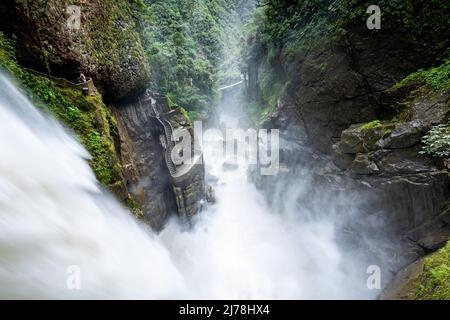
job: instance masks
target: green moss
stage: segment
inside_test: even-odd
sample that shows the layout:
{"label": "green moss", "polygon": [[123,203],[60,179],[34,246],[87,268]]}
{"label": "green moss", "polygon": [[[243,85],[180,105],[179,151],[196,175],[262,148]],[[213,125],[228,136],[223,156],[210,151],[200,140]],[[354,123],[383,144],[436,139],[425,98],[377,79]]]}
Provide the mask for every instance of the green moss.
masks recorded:
{"label": "green moss", "polygon": [[411,97],[408,97],[408,98],[402,101],[397,104],[399,108],[397,116],[394,117],[392,121],[395,122],[407,122],[412,120],[413,118],[413,114],[411,106],[412,101]]}
{"label": "green moss", "polygon": [[14,74],[20,74],[21,72],[20,68],[18,67],[14,52],[14,47],[12,43],[5,38],[1,32],[0,33],[0,62],[1,66],[11,73]]}
{"label": "green moss", "polygon": [[380,120],[374,120],[374,121],[367,123],[361,126],[360,129],[365,130],[367,130],[382,127],[383,125]]}
{"label": "green moss", "polygon": [[[366,27],[366,21],[369,16],[365,10],[374,3],[369,0],[336,0],[292,1],[266,0],[264,8],[264,19],[265,29],[260,37],[266,45],[284,46],[292,55],[302,49],[314,47],[325,47],[330,44],[342,43],[350,29],[356,27],[361,29]],[[445,0],[439,0],[427,1],[419,3],[413,0],[380,0],[375,3],[381,8],[382,32],[393,32],[402,36],[432,60],[441,60],[450,45],[450,22],[447,17],[450,9],[450,3]]]}
{"label": "green moss", "polygon": [[[223,0],[146,0],[144,9],[140,11],[141,36],[148,59],[154,71],[152,75],[152,86],[157,90],[169,96],[177,105],[184,106],[193,116],[203,111],[209,112],[211,106],[216,102],[218,97],[217,84],[222,78],[239,77],[239,72],[232,59],[227,61],[239,42],[234,21],[239,20],[234,9],[237,1]],[[221,70],[234,70],[229,72],[218,72]],[[227,58],[223,55],[226,50]],[[222,60],[226,67],[222,66]]]}
{"label": "green moss", "polygon": [[25,61],[34,68],[49,74],[74,79],[81,71],[93,78],[108,100],[115,100],[130,96],[140,91],[146,87],[150,78],[150,69],[137,29],[133,14],[142,4],[142,1],[114,0],[68,1],[69,3],[80,6],[82,14],[81,30],[67,30],[66,21],[66,8],[67,2],[56,0],[21,0],[16,2],[16,11],[20,13],[21,19],[17,23],[16,33],[19,40],[17,44],[19,61]]}
{"label": "green moss", "polygon": [[117,131],[114,119],[103,102],[101,96],[88,97],[84,95],[79,88],[62,87],[48,78],[31,73],[19,66],[16,62],[12,43],[0,33],[0,65],[18,79],[26,89],[25,93],[34,103],[37,108],[53,114],[75,132],[80,141],[86,148],[92,156],[90,164],[98,179],[104,186],[111,187],[123,182],[122,169],[117,156],[112,135]]}
{"label": "green moss", "polygon": [[406,86],[417,85],[425,85],[430,90],[434,92],[442,91],[450,88],[450,59],[447,59],[446,61],[437,67],[431,68],[427,70],[422,69],[415,72],[411,74],[394,86],[396,88],[401,88]]}
{"label": "green moss", "polygon": [[277,81],[273,80],[267,72],[267,78],[261,78],[260,83],[261,88],[260,89],[262,93],[261,95],[262,101],[250,101],[246,109],[248,114],[250,118],[259,123],[264,122],[276,108],[278,103],[278,100],[285,95],[287,91],[290,84],[290,81],[285,82]]}
{"label": "green moss", "polygon": [[416,299],[437,300],[450,300],[450,242],[448,242],[446,246],[437,252],[426,258],[423,275],[421,275],[417,284]]}
{"label": "green moss", "polygon": [[193,125],[189,115],[187,111],[182,107],[180,107],[180,110],[183,115],[186,119],[186,120],[189,125],[189,126],[193,127]]}
{"label": "green moss", "polygon": [[362,125],[357,129],[359,129],[363,131],[370,131],[375,129],[380,130],[378,129],[382,129],[382,137],[385,138],[389,136],[393,131],[397,122],[398,121],[385,121],[376,120],[369,122]]}
{"label": "green moss", "polygon": [[397,102],[396,107],[398,111],[396,116],[391,120],[395,122],[407,122],[412,120],[413,116],[413,104],[416,98],[422,96],[426,96],[430,99],[432,99],[439,94],[446,90],[450,90],[450,59],[446,59],[445,62],[436,67],[425,70],[422,69],[410,74],[398,83],[393,86],[393,89],[403,90],[406,94],[406,97]]}

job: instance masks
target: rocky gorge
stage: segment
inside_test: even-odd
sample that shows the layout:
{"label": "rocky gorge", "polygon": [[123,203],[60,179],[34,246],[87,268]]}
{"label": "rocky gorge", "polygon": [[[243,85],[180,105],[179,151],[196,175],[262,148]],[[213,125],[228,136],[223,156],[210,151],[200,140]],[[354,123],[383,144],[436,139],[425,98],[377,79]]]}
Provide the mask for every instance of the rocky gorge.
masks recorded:
{"label": "rocky gorge", "polygon": [[[251,50],[247,53],[248,65],[248,98],[264,110],[262,126],[266,128],[281,128],[284,139],[281,148],[283,159],[291,177],[301,170],[294,169],[307,163],[317,162],[314,185],[329,185],[343,193],[356,192],[365,202],[357,205],[370,217],[379,217],[383,222],[383,228],[405,239],[407,249],[402,249],[403,260],[399,266],[405,266],[419,258],[444,246],[449,238],[448,210],[450,190],[449,186],[448,159],[433,159],[422,151],[422,138],[435,126],[447,123],[450,110],[450,93],[447,80],[443,79],[439,91],[432,87],[425,78],[410,76],[404,80],[410,73],[426,65],[433,56],[427,55],[417,43],[409,39],[425,32],[419,25],[404,33],[402,17],[388,18],[396,12],[385,13],[384,21],[389,21],[379,30],[369,30],[357,16],[342,20],[330,17],[330,12],[341,10],[346,5],[329,2],[330,7],[298,2],[294,4],[272,3],[270,28],[275,28],[291,23],[304,32],[298,41],[295,32],[281,34],[277,37],[262,29],[257,32],[274,37],[273,44],[267,45],[251,35],[248,39]],[[414,276],[400,274],[382,298],[413,298],[419,289],[421,280],[425,282],[423,269],[406,268],[415,270]],[[418,22],[436,8],[412,1],[396,8],[403,13],[414,14]],[[425,52],[434,46],[445,50],[448,46],[448,29],[425,40],[431,42]],[[262,179],[256,176],[254,181],[270,195],[279,177]],[[321,21],[322,40],[313,39],[318,34],[316,22]],[[283,90],[267,94],[268,86],[279,86]],[[448,276],[443,275],[442,283],[448,287]],[[448,5],[440,4],[439,10],[448,11]],[[302,19],[291,20],[295,11]],[[440,21],[435,21],[437,26],[427,27],[441,29]],[[448,70],[448,61],[440,68]],[[331,25],[335,26],[331,33],[327,28]],[[364,6],[354,5],[353,11]],[[341,35],[336,35],[336,29],[340,29]]]}
{"label": "rocky gorge", "polygon": [[[356,252],[368,264],[383,261],[383,299],[449,299],[450,182],[449,178],[448,125],[450,115],[449,12],[448,1],[378,1],[383,14],[381,29],[369,30],[366,25],[368,2],[319,0],[315,1],[146,1],[130,0],[108,1],[5,0],[0,5],[0,14],[5,18],[0,23],[0,64],[25,90],[27,96],[43,110],[54,115],[72,131],[91,155],[89,162],[100,184],[111,192],[140,220],[161,234],[173,216],[193,221],[205,208],[208,193],[215,193],[207,182],[221,188],[203,163],[181,178],[174,173],[168,155],[172,138],[167,129],[186,128],[194,137],[192,121],[201,120],[214,127],[216,114],[234,104],[244,126],[280,130],[280,171],[274,176],[262,176],[252,167],[247,174],[273,210],[293,204],[294,211],[312,215],[312,220],[332,216],[336,223],[335,238],[348,249],[344,261]],[[81,73],[90,76],[99,92],[90,96],[75,86]],[[80,27],[66,23],[73,14],[66,5],[80,7]],[[219,93],[218,87],[241,80],[245,81],[230,92]],[[306,185],[301,192],[291,189],[300,182]]]}
{"label": "rocky gorge", "polygon": [[[73,13],[67,10],[67,4],[59,1],[10,1],[2,4],[1,11],[9,20],[2,20],[2,31],[7,35],[14,37],[14,51],[6,39],[2,37],[5,58],[2,62],[18,78],[34,78],[29,85],[34,90],[32,81],[49,77],[50,83],[45,89],[51,91],[54,86],[65,94],[67,86],[71,87],[71,81],[77,82],[80,72],[90,76],[100,92],[96,98],[105,110],[95,110],[93,122],[95,133],[81,132],[81,136],[86,135],[86,140],[92,140],[92,134],[106,140],[103,145],[95,146],[105,159],[94,156],[93,162],[108,175],[114,175],[105,185],[131,207],[134,213],[149,223],[156,230],[160,229],[171,212],[177,211],[177,204],[170,181],[170,175],[166,166],[160,141],[161,128],[157,120],[150,115],[149,105],[141,104],[150,80],[150,68],[139,34],[137,10],[142,9],[143,4],[124,1],[106,3],[102,1],[89,3],[79,2],[80,14],[78,28],[68,24]],[[199,191],[195,198],[195,203],[204,198],[204,182],[195,182]],[[163,96],[158,98],[156,104],[167,112],[170,108],[167,98]],[[79,129],[77,124],[69,122],[69,127],[74,127],[75,131]],[[44,100],[55,98],[52,92]],[[95,98],[76,98],[89,100]],[[190,214],[195,214],[197,209]]]}

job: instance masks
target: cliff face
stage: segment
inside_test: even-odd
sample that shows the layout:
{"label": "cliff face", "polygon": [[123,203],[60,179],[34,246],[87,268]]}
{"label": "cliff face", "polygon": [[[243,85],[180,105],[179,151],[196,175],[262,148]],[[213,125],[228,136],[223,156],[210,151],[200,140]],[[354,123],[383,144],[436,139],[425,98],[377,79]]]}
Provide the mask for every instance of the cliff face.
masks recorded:
{"label": "cliff face", "polygon": [[[412,72],[425,67],[448,47],[448,37],[442,32],[418,30],[413,27],[403,33],[399,25],[395,28],[389,24],[390,13],[385,13],[385,23],[381,30],[367,30],[364,20],[332,16],[344,2],[339,3],[334,11],[323,11],[326,6],[308,6],[300,0],[297,5],[286,2],[283,14],[283,2],[272,3],[266,11],[267,19],[259,27],[257,36],[249,37],[247,43],[252,49],[247,55],[247,84],[250,107],[258,106],[262,127],[281,129],[281,157],[289,176],[301,177],[301,166],[310,166],[314,172],[313,183],[317,186],[327,186],[365,200],[357,209],[365,214],[363,220],[370,224],[370,217],[377,217],[384,221],[384,230],[374,229],[373,233],[389,232],[405,237],[411,250],[403,252],[404,259],[396,268],[415,259],[419,255],[444,245],[450,236],[448,218],[444,210],[450,199],[449,176],[445,163],[420,154],[422,137],[434,126],[447,122],[450,114],[450,89],[443,78],[443,87],[436,91],[422,81],[414,81],[406,85],[395,85]],[[273,193],[273,187],[285,173],[281,172],[277,177],[254,177],[254,181],[269,194]],[[275,36],[274,26],[290,20],[292,16],[296,22],[291,31],[279,27],[291,36]],[[435,8],[419,8],[413,0],[404,4],[411,7],[418,21]],[[410,36],[417,37],[424,32],[426,36],[423,41],[429,43],[429,50],[433,55],[426,55],[420,46],[411,41]],[[273,37],[270,42],[257,40],[265,37]],[[441,9],[448,8],[448,4],[442,4]],[[448,21],[434,22],[448,25]],[[388,6],[389,0],[382,3]]]}
{"label": "cliff face", "polygon": [[38,108],[50,113],[61,121],[76,134],[80,142],[84,145],[91,155],[90,164],[99,182],[104,186],[116,194],[118,198],[132,205],[132,200],[126,187],[122,169],[114,143],[117,132],[116,120],[109,109],[105,104],[100,94],[92,95],[85,95],[82,90],[83,86],[74,86],[61,79],[50,77],[24,69],[17,62],[15,56],[15,50],[10,41],[0,33],[0,67],[23,86],[25,92]]}
{"label": "cliff face", "polygon": [[121,161],[123,165],[127,184],[139,205],[143,210],[144,217],[157,230],[161,229],[170,212],[176,212],[176,202],[171,189],[170,176],[169,172],[164,160],[164,151],[160,143],[159,137],[161,133],[161,129],[153,115],[151,108],[146,104],[139,103],[143,96],[139,96],[129,101],[123,102],[113,107],[114,113],[118,121],[118,126],[119,140],[117,144]]}
{"label": "cliff face", "polygon": [[192,134],[193,129],[185,112],[180,112],[180,109],[171,109],[165,96],[147,93],[117,104],[112,108],[118,120],[118,131],[120,139],[118,143],[119,154],[123,165],[128,187],[132,192],[143,211],[144,217],[156,230],[160,230],[163,226],[170,213],[177,213],[185,223],[202,209],[201,202],[205,197],[205,179],[203,163],[187,168],[183,165],[179,166],[172,164],[171,151],[168,147],[173,142],[172,137],[162,123],[167,120],[166,124],[170,127],[169,131],[185,128]]}
{"label": "cliff face", "polygon": [[[327,48],[324,52],[312,50],[283,63],[283,69],[289,82],[285,94],[281,96],[269,118],[264,122],[264,126],[284,129],[286,137],[296,137],[300,146],[312,146],[316,153],[330,157],[338,172],[350,176],[361,184],[363,190],[365,185],[377,189],[377,200],[370,206],[377,210],[392,212],[392,222],[402,230],[412,230],[439,214],[449,195],[447,173],[436,166],[430,158],[419,155],[421,139],[432,126],[446,121],[449,111],[449,92],[435,94],[423,92],[409,101],[407,109],[415,109],[408,119],[395,119],[401,108],[398,103],[406,103],[399,99],[406,89],[388,90],[413,69],[410,52],[400,39],[393,37],[383,39],[380,35],[376,42],[385,44],[386,51],[374,49],[372,39],[365,42],[361,38],[356,42],[361,49]],[[385,59],[394,52],[393,58]]]}
{"label": "cliff face", "polygon": [[[124,1],[78,1],[70,2],[35,0],[8,0],[0,5],[0,13],[4,18],[0,23],[0,46],[2,57],[1,65],[21,81],[24,86],[30,89],[30,98],[37,104],[41,104],[74,131],[92,156],[91,165],[101,183],[113,192],[141,218],[150,223],[153,228],[159,230],[171,212],[180,211],[178,198],[184,198],[182,210],[186,209],[191,216],[200,210],[199,202],[204,196],[204,173],[183,181],[181,193],[174,189],[165,161],[164,152],[160,138],[161,129],[154,118],[150,120],[151,106],[139,104],[139,99],[146,88],[150,86],[150,68],[136,27],[141,21],[140,10],[145,10],[144,3]],[[92,90],[83,95],[82,86],[76,86],[80,72],[91,78],[99,91]]]}
{"label": "cliff face", "polygon": [[92,77],[109,101],[136,94],[144,89],[150,77],[150,69],[144,53],[132,14],[131,5],[126,1],[75,1],[70,7],[65,1],[49,0],[8,0],[0,8],[3,17],[1,27],[7,34],[15,36],[18,61],[23,65],[55,76],[62,77],[75,81],[81,72]]}

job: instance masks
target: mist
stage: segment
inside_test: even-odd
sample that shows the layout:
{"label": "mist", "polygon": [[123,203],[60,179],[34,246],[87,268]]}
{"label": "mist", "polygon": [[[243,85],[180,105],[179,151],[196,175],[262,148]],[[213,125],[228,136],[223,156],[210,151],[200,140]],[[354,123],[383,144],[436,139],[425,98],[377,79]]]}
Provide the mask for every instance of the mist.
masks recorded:
{"label": "mist", "polygon": [[[301,181],[282,180],[274,189],[273,201],[268,203],[263,194],[248,179],[248,167],[244,159],[238,159],[237,168],[230,169],[223,165],[225,161],[219,149],[221,136],[212,134],[204,138],[203,147],[207,174],[215,189],[217,203],[209,206],[195,218],[191,225],[180,224],[174,217],[158,235],[139,222],[116,200],[99,186],[87,162],[89,156],[72,135],[54,120],[38,111],[8,79],[0,77],[0,149],[2,153],[0,160],[0,298],[50,299],[54,298],[159,299],[339,299],[347,298],[374,299],[380,290],[369,290],[366,284],[368,263],[374,258],[369,249],[379,246],[383,240],[359,239],[359,246],[350,247],[345,241],[339,241],[344,223],[324,189],[320,199],[311,198],[308,204],[298,202],[310,191],[309,174]],[[71,288],[70,281],[74,265],[80,276],[79,288]],[[237,126],[238,120],[224,113],[219,120],[231,127]],[[360,216],[357,212],[348,212],[347,220]],[[374,260],[381,263],[385,258],[382,253]]]}

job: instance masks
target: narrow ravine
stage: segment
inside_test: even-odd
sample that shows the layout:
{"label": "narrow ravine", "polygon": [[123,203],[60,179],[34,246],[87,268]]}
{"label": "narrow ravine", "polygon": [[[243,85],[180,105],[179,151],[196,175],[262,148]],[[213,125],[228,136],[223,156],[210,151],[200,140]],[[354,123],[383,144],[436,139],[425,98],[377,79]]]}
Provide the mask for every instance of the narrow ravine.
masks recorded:
{"label": "narrow ravine", "polygon": [[[1,259],[0,280],[0,297],[7,298],[210,298],[216,299],[323,298],[368,298],[373,295],[361,289],[365,282],[347,269],[341,250],[334,240],[333,221],[311,219],[292,210],[283,213],[272,211],[265,203],[263,196],[246,178],[247,168],[242,158],[238,160],[239,167],[232,171],[224,169],[220,131],[210,131],[204,138],[204,150],[208,174],[217,177],[216,188],[217,203],[199,215],[193,227],[188,229],[173,219],[158,236],[138,223],[113,199],[99,188],[85,160],[88,155],[56,122],[43,116],[2,75],[1,84],[1,129],[3,134],[13,129],[16,134],[8,140],[2,139],[0,147],[6,154],[0,160],[0,236]],[[69,290],[70,270],[80,270],[80,290]],[[231,128],[236,126],[237,120],[223,114],[221,121]]]}

